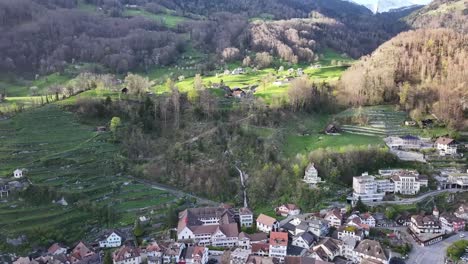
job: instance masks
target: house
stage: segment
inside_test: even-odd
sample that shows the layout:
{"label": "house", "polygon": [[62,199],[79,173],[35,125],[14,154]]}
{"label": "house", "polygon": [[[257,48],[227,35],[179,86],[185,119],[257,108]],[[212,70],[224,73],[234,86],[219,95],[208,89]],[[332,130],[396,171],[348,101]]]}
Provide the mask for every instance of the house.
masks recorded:
{"label": "house", "polygon": [[410,135],[407,135],[403,136],[397,136],[399,137],[391,136],[384,139],[384,140],[389,148],[394,149],[408,150],[415,149],[420,149],[423,145],[424,147],[424,143],[419,137]]}
{"label": "house", "polygon": [[72,249],[72,250],[70,254],[70,262],[73,264],[77,263],[83,260],[96,254],[94,251],[93,251],[81,241]]}
{"label": "house", "polygon": [[361,229],[355,226],[342,226],[338,228],[337,233],[337,237],[340,241],[341,240],[346,237],[350,237],[356,240],[356,241],[360,241],[364,239],[364,231]]}
{"label": "house", "polygon": [[275,264],[279,263],[276,261],[276,259],[270,257],[258,256],[254,255],[250,255],[247,260],[246,263],[247,264]]}
{"label": "house", "polygon": [[120,247],[125,240],[125,238],[123,234],[119,231],[114,229],[109,229],[111,230],[105,230],[101,235],[98,240],[100,249],[101,248],[111,248]]}
{"label": "house", "polygon": [[287,255],[288,241],[288,234],[284,232],[272,232],[270,233],[269,246],[269,255],[270,257],[274,257],[282,259]]}
{"label": "house", "polygon": [[454,213],[455,216],[462,219],[467,220],[468,220],[468,204],[461,204],[458,208]]}
{"label": "house", "polygon": [[[144,250],[148,264],[162,264],[162,259],[163,253],[161,247],[157,244],[159,243],[152,241],[154,242],[149,243]],[[144,256],[142,253],[142,259],[144,263]]]}
{"label": "house", "polygon": [[251,227],[253,224],[253,212],[248,208],[244,207],[239,209],[239,218],[240,226],[243,227]]}
{"label": "house", "polygon": [[411,216],[409,212],[405,211],[396,216],[395,220],[398,225],[405,226],[409,226],[411,223]]}
{"label": "house", "polygon": [[53,255],[57,255],[66,254],[68,249],[68,248],[58,243],[54,243],[54,244],[50,246],[47,252],[48,254]]}
{"label": "house", "polygon": [[239,67],[235,69],[231,72],[231,75],[235,75],[244,74],[245,72],[245,70],[243,68]]}
{"label": "house", "polygon": [[339,240],[331,238],[332,237],[326,237],[322,239],[321,239],[317,245],[312,248],[311,256],[315,259],[317,260],[326,261],[333,261],[337,256],[341,256],[342,254],[342,250],[343,242]]}
{"label": "house", "polygon": [[134,247],[132,246],[124,245],[116,251],[114,252],[113,257],[113,263],[116,264],[138,264],[142,263],[141,256],[139,248]]}
{"label": "house", "polygon": [[441,233],[441,228],[439,220],[433,215],[413,215],[411,218],[410,230],[415,233],[417,234],[424,233]]}
{"label": "house", "polygon": [[163,263],[178,263],[181,257],[183,252],[186,248],[186,246],[184,243],[170,242],[168,243],[162,243],[160,246],[162,250],[163,254]]}
{"label": "house", "polygon": [[328,226],[337,228],[341,226],[342,224],[342,222],[343,216],[341,212],[338,208],[335,208],[327,212],[324,218],[327,222],[328,220]]}
{"label": "house", "polygon": [[316,239],[312,233],[308,232],[305,232],[301,234],[294,237],[291,244],[294,246],[295,246],[308,249],[316,242]]}
{"label": "house", "polygon": [[293,218],[288,222],[283,224],[280,228],[283,231],[289,232],[293,236],[297,236],[308,231],[317,237],[322,237],[328,234],[329,229],[328,222],[322,219],[318,218],[314,216],[304,216],[306,217],[301,216],[301,218],[297,217]]}
{"label": "house", "polygon": [[303,181],[308,184],[312,187],[315,187],[317,184],[322,182],[322,179],[318,176],[318,172],[316,168],[314,167],[314,163],[310,163],[307,167],[305,171],[305,175],[304,176]]}
{"label": "house", "polygon": [[242,98],[246,96],[246,92],[240,88],[234,88],[232,91],[232,96],[238,98]]}
{"label": "house", "polygon": [[459,144],[453,139],[445,137],[440,137],[436,140],[435,144],[440,156],[445,156],[456,155],[457,153],[457,149]]}
{"label": "house", "polygon": [[23,170],[19,169],[17,169],[13,172],[14,178],[18,179],[23,177]]}
{"label": "house", "polygon": [[332,264],[331,262],[323,261],[314,259],[309,257],[295,256],[287,256],[285,259],[285,263],[290,264]]}
{"label": "house", "polygon": [[184,259],[180,261],[188,264],[206,264],[208,261],[208,248],[199,246],[188,246],[186,250]]}
{"label": "house", "polygon": [[277,215],[280,215],[285,217],[289,215],[292,216],[300,214],[300,208],[298,207],[294,204],[284,204],[274,209]]}
{"label": "house", "polygon": [[375,227],[376,225],[376,220],[374,216],[368,212],[360,215],[361,221],[363,224],[367,224],[370,227]]}
{"label": "house", "polygon": [[440,223],[442,230],[443,233],[452,233],[462,231],[464,231],[465,227],[465,220],[459,218],[452,214],[448,213],[443,213],[439,218]]}
{"label": "house", "polygon": [[341,131],[338,127],[337,125],[333,124],[328,124],[330,125],[326,125],[328,126],[326,127],[324,132],[328,135],[335,135],[340,133]]}
{"label": "house", "polygon": [[230,257],[230,264],[244,264],[248,261],[247,260],[251,254],[252,253],[251,250],[247,249],[236,248],[235,250],[231,252]]}
{"label": "house", "polygon": [[267,234],[262,232],[260,233],[250,234],[244,233],[246,232],[242,232],[239,234],[238,245],[240,247],[246,249],[251,249],[252,245],[258,243],[266,243],[268,240]]}
{"label": "house", "polygon": [[262,214],[260,214],[257,219],[256,221],[257,229],[263,232],[268,233],[272,231],[276,231],[279,227],[279,223],[278,222],[275,218]]}
{"label": "house", "polygon": [[388,264],[389,262],[389,258],[380,243],[380,242],[374,240],[366,239],[362,241],[361,241],[355,249],[355,251],[356,259],[358,263],[362,263],[364,261],[370,261],[370,263],[375,263]]}
{"label": "house", "polygon": [[257,256],[268,256],[269,254],[269,244],[267,243],[255,243],[257,244],[252,244],[252,249],[251,247],[252,254],[256,255]]}
{"label": "house", "polygon": [[395,193],[399,193],[407,195],[414,195],[418,193],[422,187],[428,187],[428,181],[427,177],[419,175],[416,171],[403,170],[399,170],[401,171],[396,172],[392,175],[391,179],[394,183],[395,189],[394,188]]}

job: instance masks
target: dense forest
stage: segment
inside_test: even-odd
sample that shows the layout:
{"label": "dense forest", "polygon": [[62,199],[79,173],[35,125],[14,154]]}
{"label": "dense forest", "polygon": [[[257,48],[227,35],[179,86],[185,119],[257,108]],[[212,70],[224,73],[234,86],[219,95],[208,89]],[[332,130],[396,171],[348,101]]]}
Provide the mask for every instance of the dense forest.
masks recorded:
{"label": "dense forest", "polygon": [[466,89],[468,81],[468,36],[446,29],[435,29],[404,32],[383,45],[371,55],[363,58],[344,73],[341,80],[341,88],[340,98],[343,103],[351,105],[370,105],[386,103],[399,103],[403,109],[408,110],[414,119],[419,120],[427,114],[432,113],[445,122],[456,128],[467,127],[467,104],[468,90]]}

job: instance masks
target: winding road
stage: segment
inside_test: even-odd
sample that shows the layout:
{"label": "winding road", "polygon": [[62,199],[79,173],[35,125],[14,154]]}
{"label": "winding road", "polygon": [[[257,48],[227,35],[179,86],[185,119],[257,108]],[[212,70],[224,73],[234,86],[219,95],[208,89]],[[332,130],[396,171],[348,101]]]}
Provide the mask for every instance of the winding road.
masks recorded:
{"label": "winding road", "polygon": [[367,205],[372,206],[388,204],[412,204],[417,203],[429,197],[437,196],[437,195],[445,193],[451,193],[464,192],[468,191],[468,189],[445,189],[441,190],[438,190],[429,192],[424,194],[417,197],[411,198],[402,199],[394,201],[386,201],[372,202],[366,203]]}

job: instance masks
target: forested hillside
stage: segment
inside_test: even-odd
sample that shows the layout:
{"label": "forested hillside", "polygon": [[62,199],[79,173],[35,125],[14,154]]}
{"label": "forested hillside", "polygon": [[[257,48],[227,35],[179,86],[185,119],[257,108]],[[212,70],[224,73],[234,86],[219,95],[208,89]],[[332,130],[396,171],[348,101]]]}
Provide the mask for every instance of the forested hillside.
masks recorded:
{"label": "forested hillside", "polygon": [[340,97],[342,102],[351,105],[361,105],[391,103],[399,103],[401,107],[411,112],[412,117],[417,120],[423,118],[425,114],[432,113],[453,127],[460,128],[468,126],[467,118],[468,78],[468,36],[446,29],[437,29],[435,30],[419,30],[402,33],[383,45],[371,55],[363,58],[344,73],[341,80],[341,88]]}
{"label": "forested hillside", "polygon": [[468,25],[467,21],[468,15],[468,1],[464,0],[436,0],[419,10],[416,11],[406,18],[406,21],[414,28],[450,28],[458,32],[464,33],[468,33]]}

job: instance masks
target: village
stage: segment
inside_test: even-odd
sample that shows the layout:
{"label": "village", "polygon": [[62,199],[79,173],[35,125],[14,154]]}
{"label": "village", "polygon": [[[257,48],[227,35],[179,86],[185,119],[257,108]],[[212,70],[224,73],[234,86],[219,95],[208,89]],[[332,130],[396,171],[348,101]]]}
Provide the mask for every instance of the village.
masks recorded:
{"label": "village", "polygon": [[[468,203],[459,203],[453,211],[436,207],[434,196],[444,193],[458,194],[468,189],[468,172],[461,169],[444,167],[439,169],[436,175],[430,175],[437,187],[431,191],[429,187],[429,175],[421,175],[416,169],[382,168],[374,176],[366,172],[353,178],[352,193],[348,198],[348,203],[337,203],[321,211],[304,212],[294,203],[281,204],[274,208],[274,214],[257,213],[247,206],[236,208],[228,204],[221,204],[217,206],[188,208],[178,213],[178,225],[164,236],[156,238],[142,236],[142,230],[147,228],[145,216],[137,219],[133,228],[102,230],[93,241],[79,241],[74,245],[51,244],[49,248],[34,252],[27,256],[17,257],[14,264],[101,264],[136,264],[191,263],[202,264],[229,263],[233,264],[250,263],[260,264],[279,263],[350,263],[383,264],[412,262],[411,251],[419,251],[418,256],[429,254],[445,255],[444,248],[438,248],[441,252],[435,252],[430,249],[443,240],[455,241],[464,239],[468,215]],[[26,187],[29,181],[23,174],[24,168],[13,171],[12,181],[2,182],[2,197]],[[391,214],[373,209],[380,205],[399,205],[412,204],[427,200],[433,211],[400,210]],[[431,146],[440,155],[458,157],[459,143],[446,137],[436,140]],[[404,136],[393,139],[391,148],[416,150],[431,143],[421,143],[417,137]],[[313,191],[325,183],[312,162],[304,171],[303,182]],[[58,204],[67,201],[53,201]]]}

